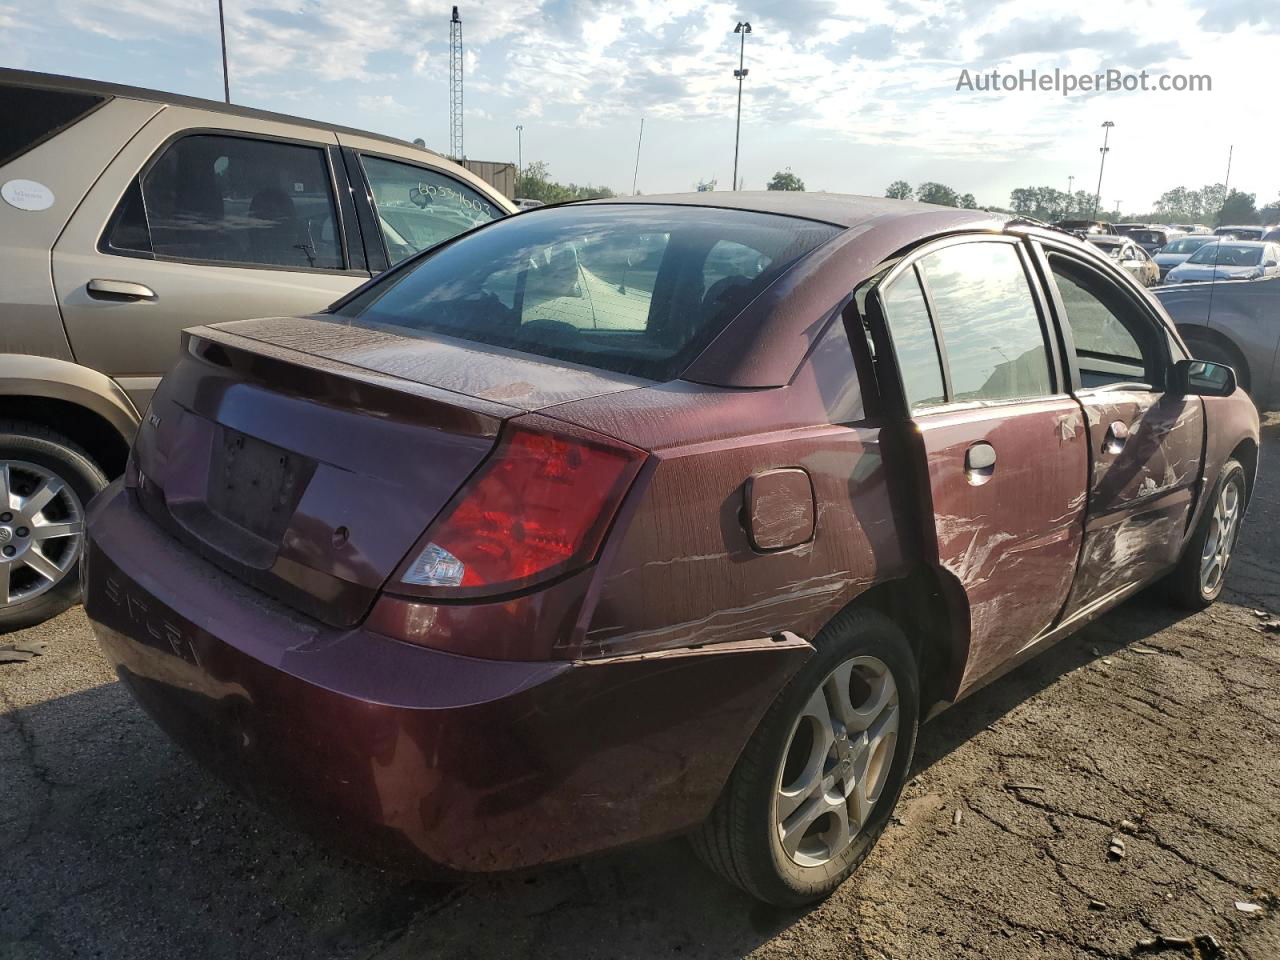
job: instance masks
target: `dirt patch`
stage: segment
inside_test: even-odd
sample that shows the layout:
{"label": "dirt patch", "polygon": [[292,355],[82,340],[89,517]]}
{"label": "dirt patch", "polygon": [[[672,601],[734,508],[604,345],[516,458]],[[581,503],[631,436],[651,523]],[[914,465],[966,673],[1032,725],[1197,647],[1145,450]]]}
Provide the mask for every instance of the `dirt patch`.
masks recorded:
{"label": "dirt patch", "polygon": [[282,827],[222,787],[171,746],[113,680],[78,609],[12,638],[45,644],[43,656],[0,668],[0,958],[189,956],[203,958],[637,957],[1049,958],[1213,955],[1270,960],[1280,959],[1280,636],[1261,625],[1280,613],[1280,424],[1267,427],[1262,477],[1223,603],[1188,618],[1142,596],[930,723],[922,733],[914,778],[885,837],[858,875],[825,904],[800,914],[758,906],[704,871],[679,840],[499,881],[449,888],[353,863]]}

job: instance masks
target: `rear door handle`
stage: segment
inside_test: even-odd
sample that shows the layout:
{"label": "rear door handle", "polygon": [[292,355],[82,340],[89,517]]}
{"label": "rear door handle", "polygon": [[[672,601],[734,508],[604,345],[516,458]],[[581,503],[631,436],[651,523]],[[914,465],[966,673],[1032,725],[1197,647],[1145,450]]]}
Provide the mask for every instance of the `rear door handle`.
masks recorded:
{"label": "rear door handle", "polygon": [[996,451],[992,445],[984,441],[979,441],[968,448],[965,455],[965,467],[966,477],[969,483],[976,486],[983,484],[989,480],[994,472],[996,461]]}
{"label": "rear door handle", "polygon": [[1121,452],[1129,436],[1130,431],[1128,425],[1120,421],[1115,421],[1110,424],[1104,438],[1103,451],[1112,454],[1117,454]]}
{"label": "rear door handle", "polygon": [[107,279],[91,279],[87,284],[87,291],[90,297],[99,300],[116,302],[155,301],[159,298],[152,289],[142,284],[133,282]]}

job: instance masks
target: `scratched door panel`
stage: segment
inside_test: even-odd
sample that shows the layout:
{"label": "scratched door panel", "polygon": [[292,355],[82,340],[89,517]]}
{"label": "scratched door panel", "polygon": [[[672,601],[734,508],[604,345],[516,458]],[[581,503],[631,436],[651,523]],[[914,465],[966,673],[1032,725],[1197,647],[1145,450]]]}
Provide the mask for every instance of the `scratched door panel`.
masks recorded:
{"label": "scratched door panel", "polygon": [[[936,562],[957,578],[967,601],[970,620],[970,649],[963,687],[991,671],[1055,621],[1070,591],[1081,544],[1088,470],[1087,442],[1080,407],[1072,397],[1055,397],[917,417],[916,423],[926,456],[935,527]],[[966,468],[966,454],[974,445],[986,443],[995,451],[995,465],[985,480]]]}
{"label": "scratched door panel", "polygon": [[[1203,405],[1199,397],[1176,397],[1148,391],[1102,391],[1081,392],[1079,399],[1085,410],[1092,462],[1089,501],[1080,571],[1065,613],[1070,617],[1133,585],[1149,580],[1176,563],[1200,472],[1203,444]],[[1116,437],[1117,425],[1123,425],[1125,436]]]}

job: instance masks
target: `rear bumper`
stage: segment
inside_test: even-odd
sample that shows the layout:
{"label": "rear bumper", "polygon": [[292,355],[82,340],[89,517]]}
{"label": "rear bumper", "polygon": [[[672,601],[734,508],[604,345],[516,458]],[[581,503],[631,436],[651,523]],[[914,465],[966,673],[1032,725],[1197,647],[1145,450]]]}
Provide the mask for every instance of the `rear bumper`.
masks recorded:
{"label": "rear bumper", "polygon": [[174,740],[226,780],[331,840],[369,856],[418,855],[450,873],[479,873],[522,868],[687,830],[706,816],[749,734],[782,685],[812,651],[796,637],[592,661],[489,661],[421,648],[362,629],[333,629],[305,619],[217,571],[156,528],[117,482],[91,508],[85,566],[85,606],[102,647],[139,703]]}

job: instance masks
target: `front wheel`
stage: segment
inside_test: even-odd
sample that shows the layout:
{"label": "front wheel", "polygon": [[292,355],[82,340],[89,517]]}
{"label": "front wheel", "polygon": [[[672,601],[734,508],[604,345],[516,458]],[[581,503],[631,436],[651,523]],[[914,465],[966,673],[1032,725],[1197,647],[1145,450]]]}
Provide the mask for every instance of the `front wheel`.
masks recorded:
{"label": "front wheel", "polygon": [[917,667],[910,645],[894,622],[875,610],[851,610],[838,615],[815,639],[816,652],[771,706],[740,758],[710,818],[693,838],[694,850],[714,870],[755,897],[780,906],[796,906],[820,900],[836,889],[865,859],[886,826],[906,778],[915,745],[919,708]]}
{"label": "front wheel", "polygon": [[68,439],[37,424],[0,421],[0,633],[39,623],[61,612],[80,598],[78,560],[83,546],[85,506],[107,483],[106,477],[86,453]]}
{"label": "front wheel", "polygon": [[1224,588],[1226,574],[1235,548],[1247,502],[1247,480],[1244,468],[1239,461],[1230,458],[1222,468],[1218,482],[1180,561],[1168,580],[1169,597],[1175,605],[1194,610],[1204,609],[1217,600]]}

